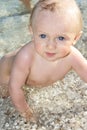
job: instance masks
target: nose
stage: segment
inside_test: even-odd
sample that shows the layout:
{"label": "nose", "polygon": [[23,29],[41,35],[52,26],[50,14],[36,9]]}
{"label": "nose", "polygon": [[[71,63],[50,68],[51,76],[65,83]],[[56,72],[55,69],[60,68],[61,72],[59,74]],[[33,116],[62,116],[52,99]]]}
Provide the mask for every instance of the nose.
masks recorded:
{"label": "nose", "polygon": [[56,47],[56,42],[53,40],[51,40],[47,42],[47,48],[50,50],[54,50]]}

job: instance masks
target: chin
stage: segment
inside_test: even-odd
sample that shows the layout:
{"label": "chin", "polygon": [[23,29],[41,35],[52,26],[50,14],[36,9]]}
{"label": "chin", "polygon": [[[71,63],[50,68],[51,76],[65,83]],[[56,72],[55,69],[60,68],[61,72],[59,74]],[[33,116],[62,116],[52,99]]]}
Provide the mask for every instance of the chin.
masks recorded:
{"label": "chin", "polygon": [[51,62],[57,61],[57,60],[61,58],[44,58],[47,60]]}

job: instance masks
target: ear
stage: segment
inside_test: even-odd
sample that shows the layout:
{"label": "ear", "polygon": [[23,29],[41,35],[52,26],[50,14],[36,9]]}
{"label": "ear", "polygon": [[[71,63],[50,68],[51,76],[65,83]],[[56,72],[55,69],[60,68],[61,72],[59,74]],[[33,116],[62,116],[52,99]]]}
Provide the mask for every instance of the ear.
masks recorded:
{"label": "ear", "polygon": [[34,37],[33,36],[33,31],[31,25],[29,25],[29,30],[31,39],[33,42]]}
{"label": "ear", "polygon": [[80,31],[76,36],[74,40],[74,43],[72,44],[76,45],[74,44],[79,40],[82,35],[83,31]]}
{"label": "ear", "polygon": [[31,35],[33,34],[32,28],[30,24],[29,26],[29,30]]}

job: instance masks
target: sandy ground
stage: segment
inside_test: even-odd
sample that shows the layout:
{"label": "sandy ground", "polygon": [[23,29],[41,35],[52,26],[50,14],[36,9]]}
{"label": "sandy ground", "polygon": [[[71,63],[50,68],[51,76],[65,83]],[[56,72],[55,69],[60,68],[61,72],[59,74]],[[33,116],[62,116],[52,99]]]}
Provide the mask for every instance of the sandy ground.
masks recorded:
{"label": "sandy ground", "polygon": [[[87,130],[87,84],[82,81],[75,72],[71,71],[70,71],[62,81],[59,81],[51,86],[46,87],[48,88],[43,88],[39,89],[35,88],[27,88],[26,91],[26,99],[29,104],[31,107],[35,112],[37,116],[38,117],[36,122],[26,122],[19,114],[15,109],[11,101],[10,97],[6,99],[0,99],[0,130]],[[8,14],[5,13],[6,18],[5,19],[4,14],[0,14],[1,18],[0,19],[0,56],[1,56],[7,52],[11,51],[18,47],[22,44],[25,44],[30,38],[29,36],[27,27],[28,23],[28,17],[24,8],[22,4],[21,7],[22,9],[23,7],[23,11],[20,19],[24,19],[22,21],[18,19],[21,15],[17,13],[22,11],[18,10],[17,9],[16,15],[12,14],[12,17],[8,18]],[[86,15],[87,9],[87,0],[80,0],[82,1],[78,2],[80,8],[82,12],[84,23],[83,35],[79,42],[77,43],[76,47],[81,51],[83,55],[87,58],[87,19]],[[16,23],[14,28],[12,27],[14,34],[12,37],[11,33],[12,33],[10,29],[11,28],[8,23],[10,22],[10,24],[13,17],[17,18],[16,20],[15,18]],[[19,5],[13,5],[18,9],[19,9]],[[20,33],[20,31],[22,32],[23,30],[24,34],[24,35]],[[0,0],[1,3],[6,2]],[[8,29],[8,36],[6,30],[7,32]],[[17,34],[18,35],[20,36],[18,38]],[[7,22],[7,26],[5,26],[6,24]],[[20,22],[20,26],[18,26],[19,24]],[[16,45],[14,44],[12,43],[16,43]]]}

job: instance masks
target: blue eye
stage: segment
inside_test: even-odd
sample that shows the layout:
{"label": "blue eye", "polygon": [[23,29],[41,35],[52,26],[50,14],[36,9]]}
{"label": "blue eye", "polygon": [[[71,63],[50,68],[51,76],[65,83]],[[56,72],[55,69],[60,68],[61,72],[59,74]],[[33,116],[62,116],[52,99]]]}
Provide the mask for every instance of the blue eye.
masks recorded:
{"label": "blue eye", "polygon": [[41,34],[40,37],[44,39],[45,37],[46,39],[46,35],[45,34]]}
{"label": "blue eye", "polygon": [[62,41],[65,39],[63,36],[59,36],[58,39]]}

